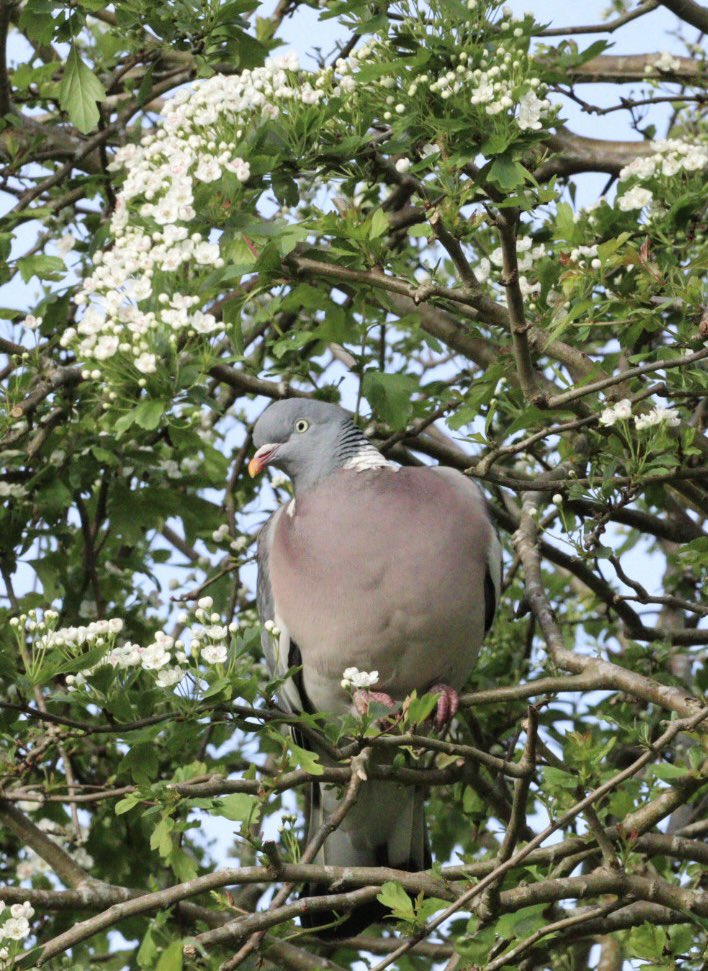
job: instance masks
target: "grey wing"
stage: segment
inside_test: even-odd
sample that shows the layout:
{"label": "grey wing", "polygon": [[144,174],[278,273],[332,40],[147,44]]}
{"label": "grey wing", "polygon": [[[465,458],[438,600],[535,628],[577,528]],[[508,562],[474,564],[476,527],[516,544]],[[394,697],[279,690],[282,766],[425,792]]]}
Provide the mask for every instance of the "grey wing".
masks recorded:
{"label": "grey wing", "polygon": [[470,516],[484,516],[490,523],[490,538],[484,553],[486,561],[485,584],[485,634],[491,627],[501,595],[502,579],[502,549],[496,529],[491,519],[487,502],[481,489],[476,482],[457,470],[449,467],[439,466],[434,468],[435,472],[443,476],[470,499]]}
{"label": "grey wing", "polygon": [[[261,634],[261,646],[272,676],[282,680],[290,669],[302,663],[300,652],[296,644],[292,642],[285,624],[279,616],[270,581],[270,553],[277,522],[285,507],[281,507],[270,517],[259,533],[257,547],[257,607],[262,627]],[[301,679],[286,678],[279,690],[279,696],[283,707],[290,712],[298,712],[306,709],[297,682]],[[280,634],[276,639],[264,627],[266,621],[271,621],[280,629]]]}

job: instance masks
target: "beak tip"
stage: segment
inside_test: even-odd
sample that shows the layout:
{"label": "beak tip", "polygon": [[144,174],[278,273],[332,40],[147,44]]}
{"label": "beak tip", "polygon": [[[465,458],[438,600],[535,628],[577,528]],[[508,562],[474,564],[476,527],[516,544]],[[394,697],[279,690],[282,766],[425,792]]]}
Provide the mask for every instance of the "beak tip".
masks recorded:
{"label": "beak tip", "polygon": [[255,457],[250,460],[248,467],[248,473],[251,478],[255,478],[262,470],[261,462]]}

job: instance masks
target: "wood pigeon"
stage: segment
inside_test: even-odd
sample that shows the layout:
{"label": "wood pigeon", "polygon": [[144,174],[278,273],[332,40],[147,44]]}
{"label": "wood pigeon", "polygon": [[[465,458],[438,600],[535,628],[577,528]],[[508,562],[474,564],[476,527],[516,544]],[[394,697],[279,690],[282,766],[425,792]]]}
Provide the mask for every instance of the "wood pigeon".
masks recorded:
{"label": "wood pigeon", "polygon": [[[262,624],[280,629],[277,638],[264,628],[261,642],[272,674],[280,678],[297,665],[301,670],[281,686],[281,703],[290,711],[345,713],[366,707],[367,697],[393,705],[412,693],[438,692],[437,726],[444,724],[457,711],[457,692],[466,682],[495,613],[501,585],[501,548],[478,486],[460,472],[449,468],[399,467],[386,460],[340,406],[314,400],[290,399],[272,403],[257,420],[252,437],[257,448],[248,468],[253,477],[270,464],[282,470],[292,479],[295,497],[272,515],[259,534],[257,600]],[[362,785],[357,801],[339,828],[328,837],[315,862],[337,866],[387,866],[414,871],[430,867],[422,789],[371,778]],[[342,799],[336,787],[314,785],[307,831],[311,838]],[[353,935],[384,913],[377,903],[361,907],[329,933],[338,937]],[[347,691],[342,685],[344,671],[377,672],[376,691]],[[313,914],[306,925],[318,927],[334,919],[332,915]]]}

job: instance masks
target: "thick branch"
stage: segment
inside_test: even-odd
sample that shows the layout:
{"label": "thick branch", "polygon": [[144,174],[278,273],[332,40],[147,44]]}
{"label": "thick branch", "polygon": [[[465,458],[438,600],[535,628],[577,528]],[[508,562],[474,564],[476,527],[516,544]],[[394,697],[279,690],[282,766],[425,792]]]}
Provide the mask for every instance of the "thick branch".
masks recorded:
{"label": "thick branch", "polygon": [[564,128],[559,128],[556,133],[547,137],[545,143],[555,156],[544,162],[534,171],[534,176],[540,181],[549,180],[553,175],[566,176],[590,171],[601,172],[616,175],[635,158],[649,156],[655,152],[650,141],[635,142],[613,141],[591,138],[575,134]]}
{"label": "thick branch", "polygon": [[661,62],[661,54],[657,53],[622,55],[601,55],[576,68],[570,68],[565,79],[570,82],[609,83],[626,83],[658,78],[677,83],[696,83],[701,81],[702,67],[698,61],[688,57],[671,57],[677,64],[669,70],[663,70],[657,67],[657,62]]}
{"label": "thick branch", "polygon": [[673,12],[676,16],[700,30],[703,34],[708,33],[708,9],[702,5],[691,0],[661,0],[662,5]]}

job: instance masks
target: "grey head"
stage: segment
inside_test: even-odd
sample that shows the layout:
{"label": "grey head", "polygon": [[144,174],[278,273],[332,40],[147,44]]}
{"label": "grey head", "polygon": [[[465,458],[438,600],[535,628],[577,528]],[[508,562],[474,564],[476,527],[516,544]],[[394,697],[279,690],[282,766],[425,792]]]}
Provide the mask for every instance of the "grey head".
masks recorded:
{"label": "grey head", "polygon": [[249,464],[249,472],[253,477],[269,464],[282,470],[292,479],[296,494],[313,487],[334,471],[362,453],[376,452],[359,428],[353,422],[345,410],[336,405],[316,400],[293,398],[272,403],[261,415],[254,426],[253,439],[257,451]]}

